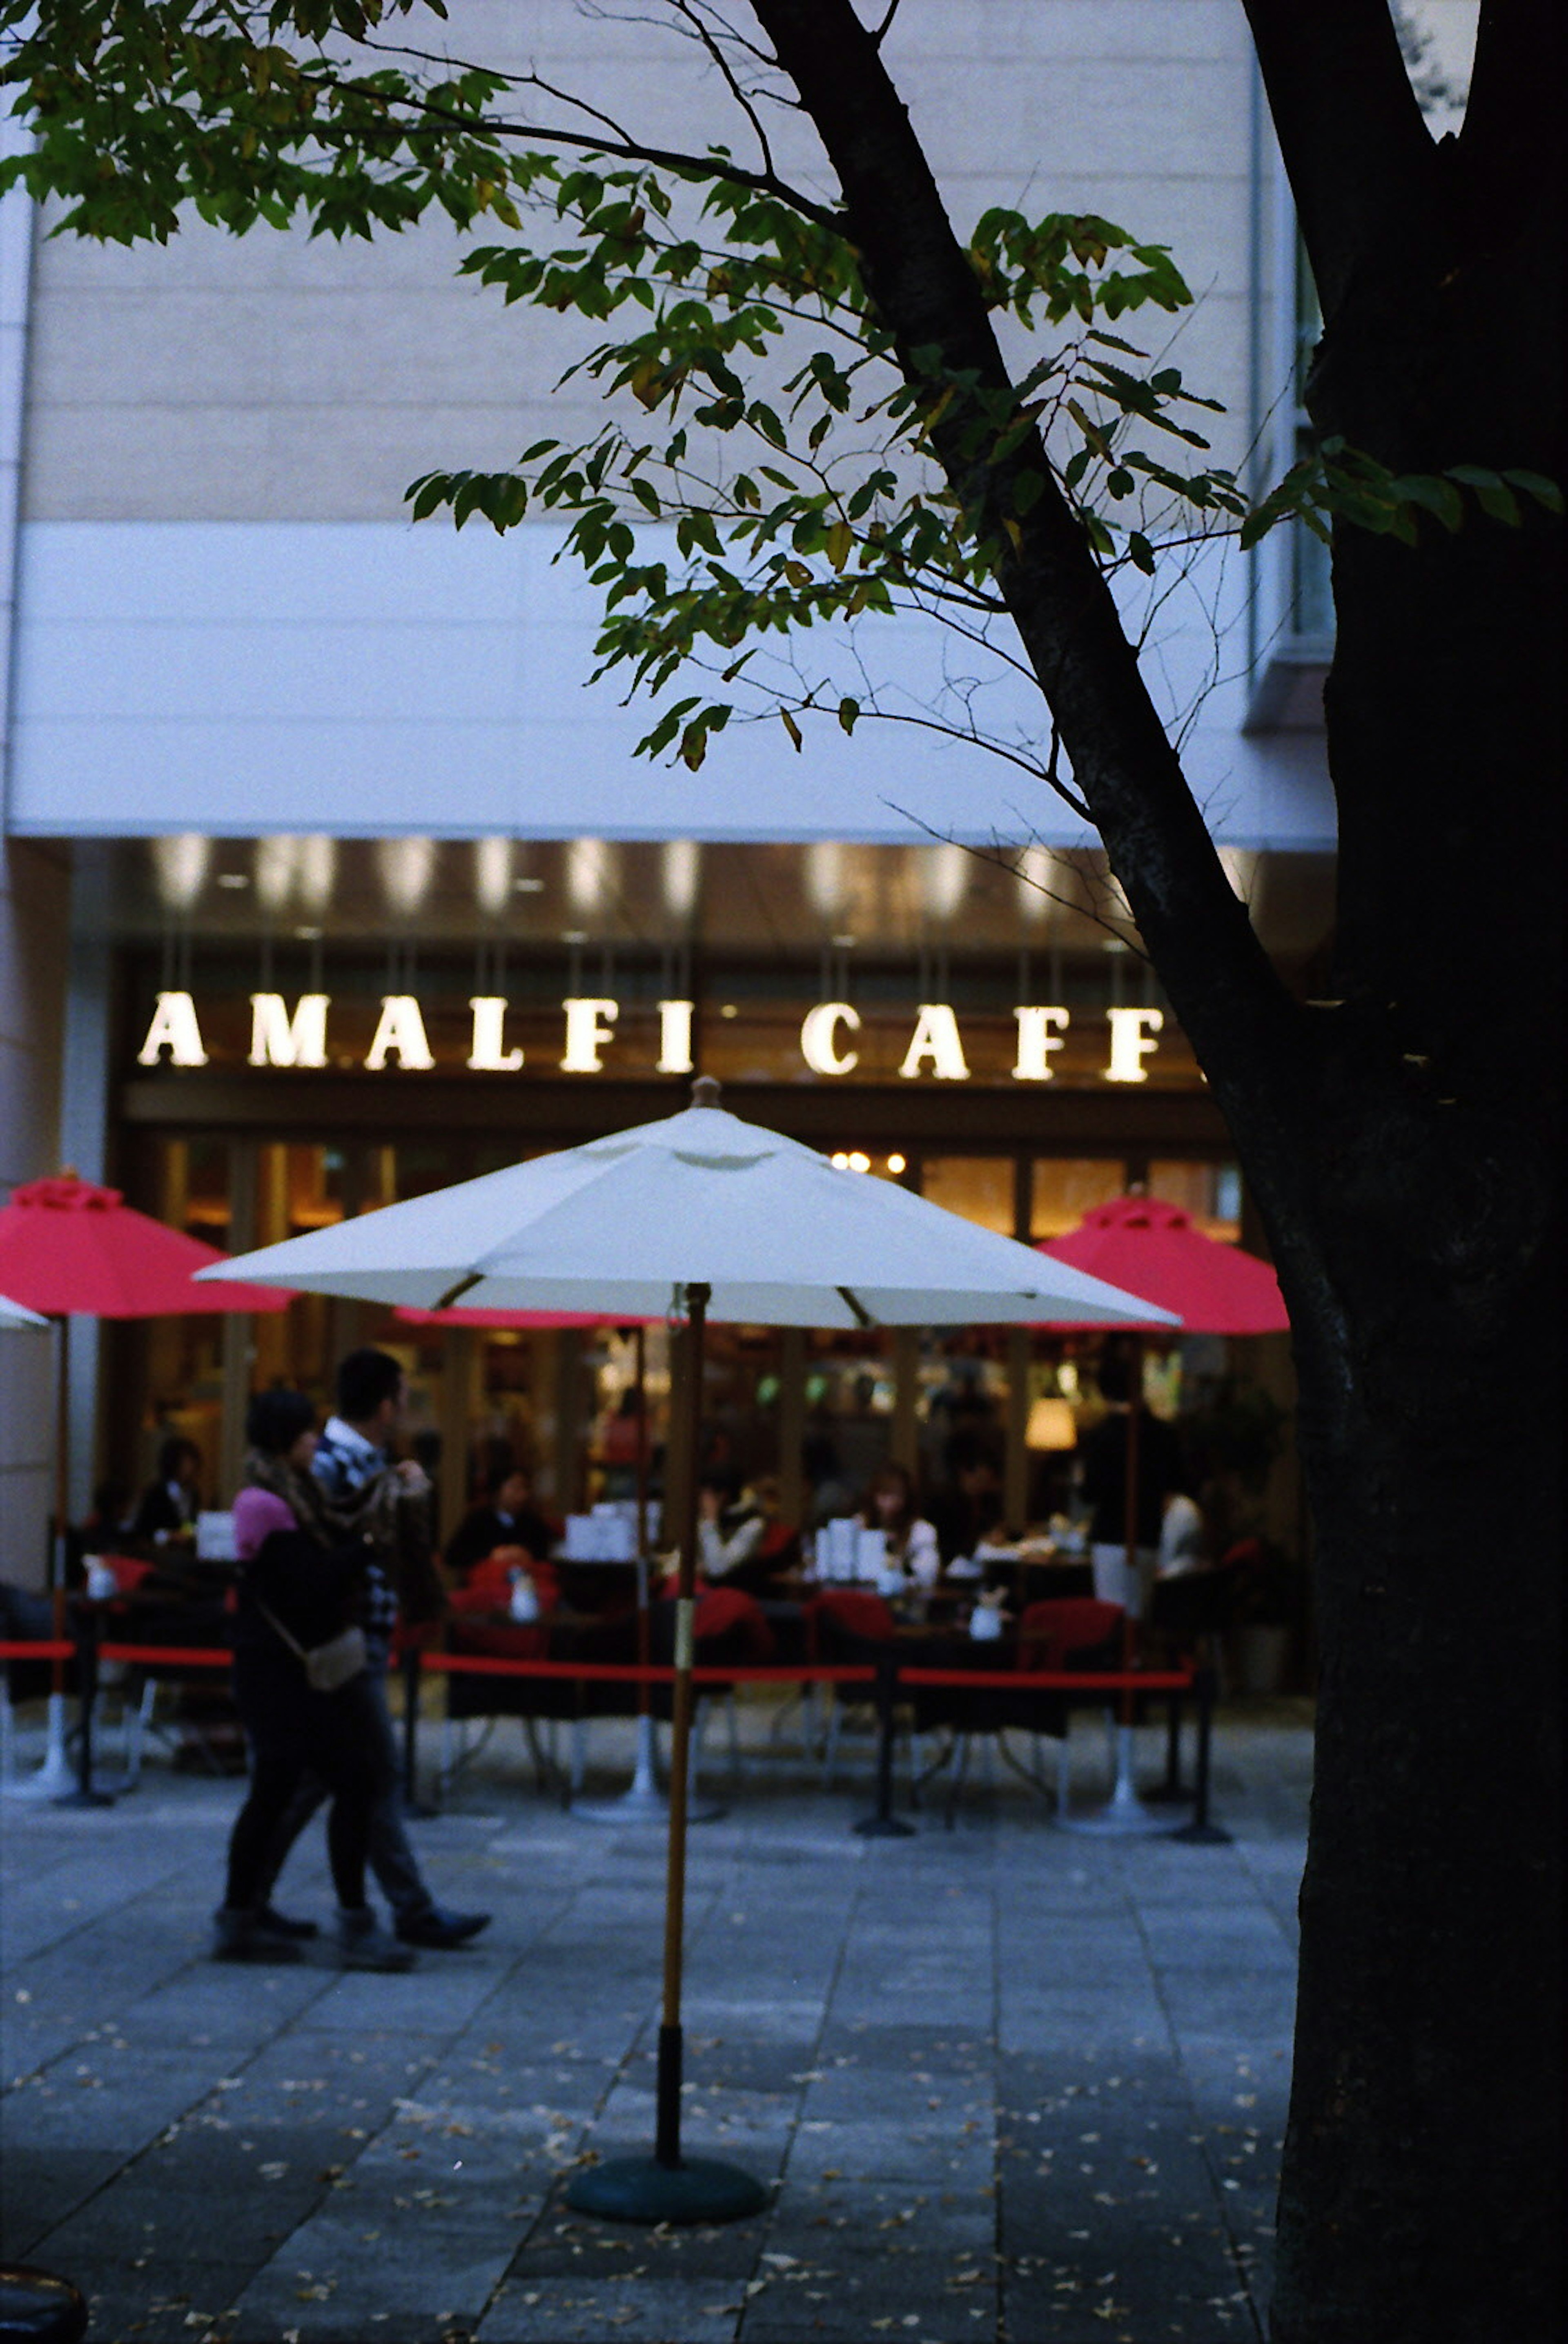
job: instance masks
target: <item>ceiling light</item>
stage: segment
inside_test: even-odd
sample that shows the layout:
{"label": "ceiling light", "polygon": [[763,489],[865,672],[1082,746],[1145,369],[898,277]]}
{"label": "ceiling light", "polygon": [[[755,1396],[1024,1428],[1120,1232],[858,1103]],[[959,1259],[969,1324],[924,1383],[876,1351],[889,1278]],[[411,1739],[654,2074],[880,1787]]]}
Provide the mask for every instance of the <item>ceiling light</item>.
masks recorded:
{"label": "ceiling light", "polygon": [[730,1003],[722,1005],[719,1014],[723,1019],[733,1020],[738,1015],[738,1010],[736,1005]]}
{"label": "ceiling light", "polygon": [[217,874],[216,884],[220,888],[230,890],[243,890],[248,888],[250,883],[248,874],[232,872]]}
{"label": "ceiling light", "polygon": [[901,1154],[892,1154],[886,1159],[886,1171],[895,1177],[902,1175],[906,1170],[906,1158]]}
{"label": "ceiling light", "polygon": [[545,883],[541,878],[535,876],[525,876],[512,881],[512,893],[529,894],[543,892]]}
{"label": "ceiling light", "polygon": [[848,1167],[858,1173],[869,1173],[871,1167],[871,1158],[862,1151],[853,1151],[848,1157]]}

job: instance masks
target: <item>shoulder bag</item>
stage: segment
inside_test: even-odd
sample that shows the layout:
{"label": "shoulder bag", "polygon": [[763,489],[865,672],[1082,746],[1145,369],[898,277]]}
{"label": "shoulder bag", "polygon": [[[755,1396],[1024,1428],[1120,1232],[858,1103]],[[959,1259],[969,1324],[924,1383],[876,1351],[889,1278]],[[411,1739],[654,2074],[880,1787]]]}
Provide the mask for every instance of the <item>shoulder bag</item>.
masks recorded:
{"label": "shoulder bag", "polygon": [[290,1634],[267,1605],[258,1601],[258,1609],[278,1634],[301,1660],[310,1689],[325,1693],[333,1692],[362,1672],[368,1665],[368,1647],[363,1631],[358,1626],[349,1626],[327,1642],[307,1650]]}

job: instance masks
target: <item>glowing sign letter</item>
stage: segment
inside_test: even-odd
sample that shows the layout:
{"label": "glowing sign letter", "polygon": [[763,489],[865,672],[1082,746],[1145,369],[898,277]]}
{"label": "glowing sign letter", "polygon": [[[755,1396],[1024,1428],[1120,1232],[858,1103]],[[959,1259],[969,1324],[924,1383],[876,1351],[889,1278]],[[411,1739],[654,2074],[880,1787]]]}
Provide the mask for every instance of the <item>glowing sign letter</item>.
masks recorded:
{"label": "glowing sign letter", "polygon": [[1144,1082],[1148,1075],[1141,1059],[1158,1049],[1157,1036],[1163,1026],[1163,1012],[1156,1008],[1112,1007],[1107,1013],[1111,1029],[1110,1060],[1105,1071],[1105,1079],[1120,1082]]}
{"label": "glowing sign letter", "polygon": [[428,1044],[422,1015],[416,997],[410,995],[383,995],[377,1030],[364,1062],[367,1070],[380,1071],[386,1066],[388,1056],[395,1051],[401,1069],[430,1070],[435,1063]]}
{"label": "glowing sign letter", "polygon": [[566,1016],[566,1050],[560,1066],[562,1071],[589,1074],[602,1071],[601,1046],[613,1038],[613,1022],[619,1015],[619,1004],[612,998],[569,998],[562,1003]]}
{"label": "glowing sign letter", "polygon": [[1054,1069],[1049,1063],[1049,1055],[1064,1047],[1064,1036],[1069,1021],[1067,1009],[1057,1006],[1027,1005],[1016,1007],[1014,1013],[1018,1027],[1017,1060],[1012,1072],[1014,1079],[1037,1081],[1054,1079]]}
{"label": "glowing sign letter", "polygon": [[299,997],[292,1021],[288,1015],[282,995],[258,992],[250,995],[253,1015],[249,1066],[322,1068],[326,1064],[326,1021],[330,996],[309,993]]}
{"label": "glowing sign letter", "polygon": [[830,1001],[814,1005],[804,1017],[801,1031],[801,1048],[807,1066],[815,1073],[831,1076],[846,1075],[859,1063],[857,1050],[838,1051],[836,1029],[841,1024],[851,1033],[860,1030],[862,1019],[851,1005]]}
{"label": "glowing sign letter", "polygon": [[946,1004],[924,1004],[919,1006],[916,1026],[907,1052],[898,1071],[901,1076],[913,1079],[920,1075],[924,1059],[930,1058],[936,1077],[947,1080],[966,1080],[970,1073],[964,1056],[954,1010]]}
{"label": "glowing sign letter", "polygon": [[662,1074],[682,1075],[693,1072],[692,1038],[693,1005],[690,1000],[661,1000],[658,1005],[661,1021],[661,1048],[656,1071]]}
{"label": "glowing sign letter", "polygon": [[155,1011],[137,1061],[147,1067],[158,1064],[161,1052],[167,1049],[172,1065],[184,1067],[198,1067],[207,1063],[192,996],[187,991],[159,992]]}
{"label": "glowing sign letter", "polygon": [[473,1014],[472,1049],[466,1064],[470,1070],[510,1073],[518,1070],[524,1063],[524,1052],[520,1046],[508,1050],[503,1047],[503,1025],[507,1004],[505,996],[471,996],[469,1004]]}

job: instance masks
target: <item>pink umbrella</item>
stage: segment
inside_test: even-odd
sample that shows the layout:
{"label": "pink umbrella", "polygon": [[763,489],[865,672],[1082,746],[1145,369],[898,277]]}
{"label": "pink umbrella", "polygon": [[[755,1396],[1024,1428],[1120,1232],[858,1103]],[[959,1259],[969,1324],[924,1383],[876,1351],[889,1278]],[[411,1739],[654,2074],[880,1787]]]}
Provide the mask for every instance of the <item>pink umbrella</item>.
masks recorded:
{"label": "pink umbrella", "polygon": [[[0,1290],[58,1324],[55,1523],[50,1550],[50,1581],[56,1596],[57,1633],[63,1602],[65,1544],[68,1503],[68,1387],[69,1319],[72,1315],[126,1318],[189,1313],[270,1312],[287,1308],[291,1295],[273,1288],[240,1283],[194,1285],[194,1274],[226,1258],[219,1251],[126,1205],[119,1191],[82,1180],[70,1170],[16,1187],[0,1215]],[[49,1754],[37,1782],[46,1791],[66,1778],[59,1667],[51,1705]]]}
{"label": "pink umbrella", "polygon": [[1270,1266],[1236,1247],[1205,1237],[1185,1210],[1158,1198],[1128,1195],[1089,1209],[1076,1230],[1044,1243],[1037,1249],[1070,1266],[1117,1284],[1181,1318],[1183,1332],[1233,1336],[1257,1335],[1288,1330],[1289,1320],[1276,1275]]}
{"label": "pink umbrella", "polygon": [[121,1191],[86,1182],[68,1171],[17,1187],[0,1214],[0,1290],[46,1316],[61,1318],[73,1314],[117,1318],[193,1313],[282,1310],[292,1298],[278,1288],[239,1283],[191,1285],[195,1272],[224,1261],[221,1252],[124,1204]]}

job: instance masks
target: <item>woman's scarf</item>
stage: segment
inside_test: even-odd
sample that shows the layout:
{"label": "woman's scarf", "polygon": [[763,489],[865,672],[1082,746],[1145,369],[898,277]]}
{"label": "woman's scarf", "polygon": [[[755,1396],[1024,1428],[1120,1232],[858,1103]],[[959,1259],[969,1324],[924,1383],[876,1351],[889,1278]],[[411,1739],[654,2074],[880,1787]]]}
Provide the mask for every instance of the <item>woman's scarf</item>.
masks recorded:
{"label": "woman's scarf", "polygon": [[395,1475],[386,1474],[344,1503],[331,1504],[313,1473],[295,1468],[284,1455],[252,1450],[247,1453],[242,1469],[243,1483],[274,1493],[288,1506],[299,1526],[325,1548],[369,1537],[374,1544],[384,1541],[395,1522],[398,1486]]}

